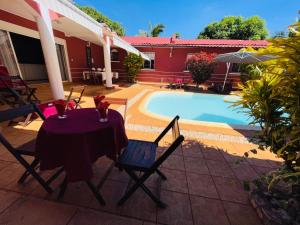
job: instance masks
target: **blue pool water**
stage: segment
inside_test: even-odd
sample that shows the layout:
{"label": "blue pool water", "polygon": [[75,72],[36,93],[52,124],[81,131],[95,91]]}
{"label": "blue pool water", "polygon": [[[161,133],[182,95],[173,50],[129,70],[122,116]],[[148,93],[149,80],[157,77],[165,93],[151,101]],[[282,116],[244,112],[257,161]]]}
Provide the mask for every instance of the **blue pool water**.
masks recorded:
{"label": "blue pool water", "polygon": [[244,113],[231,107],[228,107],[232,104],[227,101],[235,101],[239,98],[236,96],[217,95],[209,94],[176,93],[164,92],[157,92],[150,96],[150,97],[146,103],[146,108],[149,112],[160,115],[170,117],[174,117],[175,115],[179,115],[181,119],[193,120],[198,121],[214,122],[230,124],[235,125],[248,125],[250,121],[249,117]]}

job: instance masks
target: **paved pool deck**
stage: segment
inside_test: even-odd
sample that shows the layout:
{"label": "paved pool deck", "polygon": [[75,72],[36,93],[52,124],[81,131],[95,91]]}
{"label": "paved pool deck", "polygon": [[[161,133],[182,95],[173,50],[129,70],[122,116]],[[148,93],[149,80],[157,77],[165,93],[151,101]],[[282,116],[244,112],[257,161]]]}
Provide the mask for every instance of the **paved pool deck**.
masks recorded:
{"label": "paved pool deck", "polygon": [[[278,167],[280,162],[274,155],[266,151],[253,155],[237,164],[242,159],[243,153],[257,147],[248,142],[246,136],[251,136],[252,132],[226,128],[202,126],[180,123],[181,130],[186,137],[184,144],[163,164],[161,169],[169,179],[161,184],[161,197],[168,205],[167,209],[160,209],[140,190],[134,194],[121,208],[116,206],[117,201],[128,187],[129,178],[124,172],[114,169],[101,189],[102,194],[107,203],[105,207],[99,205],[84,183],[79,182],[70,185],[63,199],[59,201],[56,198],[63,175],[53,184],[54,194],[48,195],[33,179],[29,179],[24,185],[17,184],[17,180],[24,170],[11,155],[0,144],[0,224],[11,225],[100,225],[151,225],[155,224],[194,225],[257,225],[261,223],[255,211],[250,205],[248,194],[243,188],[243,182],[252,180]],[[137,84],[128,87],[120,87],[110,90],[94,85],[88,86],[82,101],[82,107],[94,107],[93,96],[98,95],[107,95],[113,97],[129,98],[129,106],[126,124],[126,130],[128,137],[132,139],[153,140],[168,122],[151,117],[140,110],[140,104],[146,99],[148,95],[158,90],[164,90],[157,85]],[[16,146],[35,138],[42,122],[39,118],[25,127],[18,125],[11,127],[1,124],[2,133]],[[109,159],[102,157],[94,164],[94,181],[98,180],[112,163]],[[44,101],[51,100],[49,84],[38,84],[38,96]],[[147,183],[148,187],[156,191],[157,177],[153,176]],[[161,144],[159,151],[160,154],[170,141],[170,135]],[[67,96],[73,83],[64,83]],[[42,177],[48,177],[50,172],[43,172]],[[118,106],[111,106],[121,111],[123,110]]]}

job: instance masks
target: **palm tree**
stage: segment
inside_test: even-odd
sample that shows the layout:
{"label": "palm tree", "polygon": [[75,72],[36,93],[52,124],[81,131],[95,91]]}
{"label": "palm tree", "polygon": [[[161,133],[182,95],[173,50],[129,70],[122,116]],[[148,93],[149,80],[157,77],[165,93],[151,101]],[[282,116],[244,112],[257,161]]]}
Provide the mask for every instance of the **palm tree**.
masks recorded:
{"label": "palm tree", "polygon": [[139,30],[139,34],[140,36],[151,37],[158,37],[164,30],[165,26],[162,24],[161,23],[156,25],[153,27],[150,21],[149,24],[149,30],[147,31],[143,30]]}
{"label": "palm tree", "polygon": [[160,34],[161,33],[164,31],[165,26],[162,24],[158,24],[152,28],[150,33],[152,37],[158,37]]}

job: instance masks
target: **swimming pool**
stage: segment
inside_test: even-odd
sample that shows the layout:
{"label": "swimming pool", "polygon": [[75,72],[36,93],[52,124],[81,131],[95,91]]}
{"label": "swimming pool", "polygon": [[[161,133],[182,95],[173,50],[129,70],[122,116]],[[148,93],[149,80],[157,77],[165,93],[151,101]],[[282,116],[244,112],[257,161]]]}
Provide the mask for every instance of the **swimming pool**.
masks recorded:
{"label": "swimming pool", "polygon": [[145,104],[145,109],[152,114],[160,116],[173,118],[175,115],[179,115],[181,119],[189,120],[194,121],[199,121],[228,124],[229,125],[248,125],[250,121],[249,117],[244,113],[231,107],[228,107],[232,104],[228,101],[235,101],[239,98],[236,96],[222,95],[190,93],[161,92],[156,92],[150,96],[147,100]]}

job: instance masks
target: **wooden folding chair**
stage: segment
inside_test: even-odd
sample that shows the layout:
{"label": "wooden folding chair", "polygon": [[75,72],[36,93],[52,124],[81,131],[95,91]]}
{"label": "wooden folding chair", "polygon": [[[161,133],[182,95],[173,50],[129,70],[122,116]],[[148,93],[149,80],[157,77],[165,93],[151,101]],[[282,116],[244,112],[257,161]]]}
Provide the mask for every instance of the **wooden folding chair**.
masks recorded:
{"label": "wooden folding chair", "polygon": [[[119,201],[117,205],[122,205],[139,187],[160,207],[165,208],[166,204],[164,203],[149,190],[144,183],[153,173],[157,173],[163,181],[167,179],[165,175],[159,170],[159,167],[177,148],[183,142],[184,138],[180,133],[178,124],[179,116],[176,116],[164,130],[157,138],[154,142],[143,141],[137,140],[130,140],[128,145],[116,162],[116,166],[120,168],[125,170],[135,183],[124,195]],[[156,156],[157,150],[158,145],[161,140],[172,128],[173,142],[165,152],[156,160]],[[142,175],[139,177],[135,172],[142,172]]]}
{"label": "wooden folding chair", "polygon": [[19,93],[19,95],[24,96],[26,102],[36,103],[40,103],[40,101],[35,94],[37,89],[29,87],[27,84],[19,75],[15,76],[11,76],[7,75],[9,76],[0,76],[0,87],[6,89],[12,89]]}
{"label": "wooden folding chair", "polygon": [[106,101],[111,104],[121,105],[124,106],[123,116],[124,120],[124,124],[126,121],[127,106],[128,100],[124,98],[119,98],[105,97],[104,101]]}
{"label": "wooden folding chair", "polygon": [[71,87],[71,89],[66,101],[67,101],[67,106],[69,110],[72,103],[73,102],[75,104],[74,109],[81,108],[80,103],[81,100],[84,92],[85,90],[85,86],[73,86],[75,87]]}
{"label": "wooden folding chair", "polygon": [[[4,146],[19,162],[26,170],[20,178],[18,183],[24,183],[26,179],[29,175],[33,176],[45,190],[49,193],[53,192],[50,186],[49,186],[59,175],[64,169],[60,169],[55,173],[46,181],[37,173],[37,169],[39,165],[39,159],[35,153],[35,139],[26,143],[25,143],[18,147],[13,147],[5,137],[0,132],[0,141]],[[0,111],[0,122],[10,121],[16,118],[28,115],[28,114],[37,113],[43,120],[45,119],[43,115],[40,111],[35,104],[27,104],[17,108],[9,109],[4,111]],[[27,162],[23,156],[28,156],[35,157],[32,163]]]}

